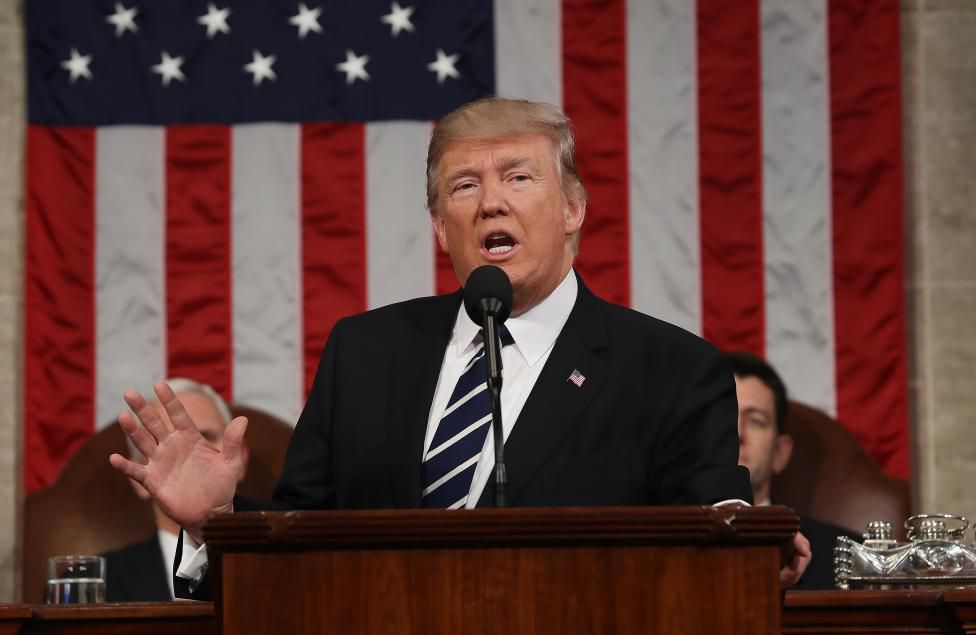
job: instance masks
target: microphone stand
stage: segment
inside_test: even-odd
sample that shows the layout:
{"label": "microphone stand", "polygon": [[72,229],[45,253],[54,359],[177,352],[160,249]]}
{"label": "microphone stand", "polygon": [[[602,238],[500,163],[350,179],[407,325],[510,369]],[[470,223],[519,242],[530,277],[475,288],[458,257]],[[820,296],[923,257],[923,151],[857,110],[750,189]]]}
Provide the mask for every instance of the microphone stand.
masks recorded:
{"label": "microphone stand", "polygon": [[501,302],[495,298],[488,297],[481,300],[481,306],[484,317],[483,325],[486,362],[487,385],[491,401],[492,415],[492,424],[495,458],[494,476],[495,480],[495,506],[499,508],[507,507],[507,493],[508,487],[504,453],[504,435],[501,409],[502,371],[501,345],[498,327],[497,315],[501,307]]}

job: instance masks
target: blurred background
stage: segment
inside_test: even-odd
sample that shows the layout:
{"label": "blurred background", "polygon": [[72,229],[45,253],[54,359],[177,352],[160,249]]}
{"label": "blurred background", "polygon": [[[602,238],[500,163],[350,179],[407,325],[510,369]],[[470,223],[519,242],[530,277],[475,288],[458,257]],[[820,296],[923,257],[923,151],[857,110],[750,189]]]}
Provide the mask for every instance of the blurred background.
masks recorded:
{"label": "blurred background", "polygon": [[316,3],[283,1],[0,0],[0,356],[0,602],[20,598],[25,498],[51,487],[71,456],[117,416],[125,388],[147,389],[160,376],[186,376],[211,385],[228,401],[294,423],[329,329],[342,315],[456,287],[449,263],[437,253],[424,208],[424,154],[432,120],[467,100],[493,93],[556,103],[576,124],[580,169],[591,198],[577,267],[596,293],[694,331],[722,348],[748,351],[770,359],[796,399],[839,421],[886,476],[907,482],[914,511],[976,514],[976,438],[971,432],[976,405],[976,169],[976,2],[965,0],[573,0]]}

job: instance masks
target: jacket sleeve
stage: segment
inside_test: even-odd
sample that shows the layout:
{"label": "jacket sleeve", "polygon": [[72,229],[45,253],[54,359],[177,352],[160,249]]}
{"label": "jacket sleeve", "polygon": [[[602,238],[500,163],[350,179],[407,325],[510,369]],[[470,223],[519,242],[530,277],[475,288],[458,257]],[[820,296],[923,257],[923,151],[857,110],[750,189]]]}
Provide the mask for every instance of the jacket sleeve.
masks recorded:
{"label": "jacket sleeve", "polygon": [[752,493],[748,470],[738,464],[737,404],[733,374],[727,360],[710,346],[707,352],[681,382],[666,415],[660,441],[657,445],[654,473],[647,476],[653,499],[657,504],[687,505],[710,504],[737,498],[752,503]]}

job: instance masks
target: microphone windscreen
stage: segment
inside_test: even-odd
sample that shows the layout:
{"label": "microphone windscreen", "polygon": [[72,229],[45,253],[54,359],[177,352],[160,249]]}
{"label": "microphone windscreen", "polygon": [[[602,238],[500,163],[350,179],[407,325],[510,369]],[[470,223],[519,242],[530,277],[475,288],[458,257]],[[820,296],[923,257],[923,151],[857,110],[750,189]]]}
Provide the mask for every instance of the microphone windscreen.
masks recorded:
{"label": "microphone windscreen", "polygon": [[510,314],[513,298],[513,292],[511,283],[507,275],[501,268],[493,265],[484,265],[475,269],[468,277],[463,293],[465,308],[469,316],[477,325],[482,326],[483,319],[482,300],[487,299],[495,299],[500,306],[496,308],[495,313],[498,324],[503,323]]}

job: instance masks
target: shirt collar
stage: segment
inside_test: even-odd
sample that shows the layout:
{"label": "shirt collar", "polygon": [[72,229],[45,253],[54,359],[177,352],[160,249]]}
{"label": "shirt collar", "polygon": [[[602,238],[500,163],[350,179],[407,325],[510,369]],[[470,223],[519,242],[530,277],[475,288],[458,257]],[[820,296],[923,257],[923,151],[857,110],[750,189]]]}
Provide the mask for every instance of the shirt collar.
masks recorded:
{"label": "shirt collar", "polygon": [[[511,334],[517,349],[529,367],[533,366],[554,343],[568,318],[576,301],[578,290],[578,284],[572,267],[563,280],[550,295],[534,307],[520,316],[510,318],[504,323]],[[462,302],[458,314],[451,342],[451,346],[458,357],[468,354],[475,347],[480,344],[474,341],[481,329],[469,318]]]}

